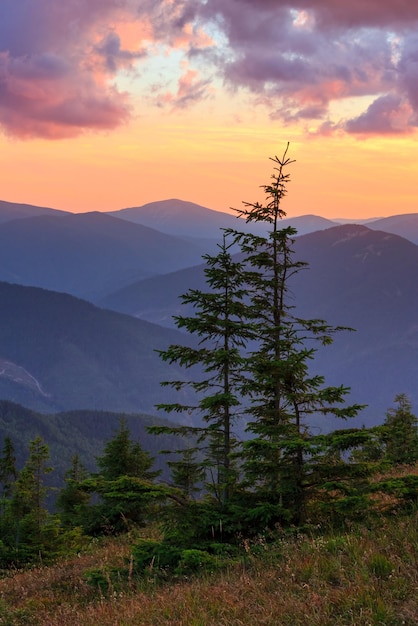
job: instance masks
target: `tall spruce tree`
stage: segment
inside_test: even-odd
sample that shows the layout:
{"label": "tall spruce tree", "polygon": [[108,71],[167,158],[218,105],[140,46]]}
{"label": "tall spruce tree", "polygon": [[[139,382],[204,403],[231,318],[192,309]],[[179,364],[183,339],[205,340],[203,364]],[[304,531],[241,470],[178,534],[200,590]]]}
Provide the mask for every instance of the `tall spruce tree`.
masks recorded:
{"label": "tall spruce tree", "polygon": [[[169,432],[180,435],[195,435],[203,455],[202,459],[203,465],[209,465],[212,473],[207,485],[214,493],[218,501],[224,505],[228,502],[236,476],[231,460],[236,443],[232,430],[232,422],[240,412],[240,390],[243,385],[243,371],[246,361],[241,351],[254,334],[252,323],[246,320],[247,277],[242,263],[232,257],[231,249],[235,242],[225,235],[218,254],[203,256],[206,263],[205,274],[208,291],[192,289],[181,297],[183,303],[192,305],[196,311],[193,316],[175,316],[176,326],[199,338],[198,348],[172,344],[166,351],[160,351],[161,358],[170,363],[177,363],[186,368],[196,368],[197,374],[194,380],[178,380],[161,383],[173,387],[179,391],[188,386],[194,390],[199,398],[195,404],[170,403],[157,405],[161,409],[170,412],[194,412],[204,425],[198,427],[154,428],[154,432]],[[215,457],[217,464],[207,461]]]}
{"label": "tall spruce tree", "polygon": [[334,333],[343,328],[330,326],[322,319],[303,319],[297,316],[291,293],[291,281],[293,276],[307,267],[306,263],[294,258],[293,242],[296,232],[292,227],[280,228],[280,220],[286,215],[281,206],[290,178],[287,168],[293,161],[287,157],[288,145],[282,158],[273,157],[274,169],[271,183],[263,186],[266,196],[265,203],[244,203],[244,209],[237,211],[248,222],[265,223],[268,231],[265,237],[235,232],[231,232],[240,247],[248,267],[246,288],[250,299],[243,316],[252,321],[256,334],[256,346],[247,359],[248,377],[243,391],[250,399],[248,431],[251,438],[245,443],[244,466],[247,483],[257,493],[257,500],[267,504],[272,518],[300,523],[304,516],[306,493],[313,462],[313,437],[309,430],[309,417],[315,414],[330,414],[342,418],[354,416],[361,407],[342,405],[349,390],[345,387],[326,387],[322,376],[311,373],[309,367],[316,351],[316,341],[323,345],[331,344]]}
{"label": "tall spruce tree", "polygon": [[[208,293],[193,289],[181,298],[195,307],[195,316],[175,318],[178,326],[201,339],[197,348],[175,345],[160,353],[163,359],[187,367],[201,367],[206,376],[193,381],[175,381],[167,383],[180,391],[188,384],[201,396],[195,404],[172,403],[158,406],[168,411],[198,411],[208,425],[198,428],[180,427],[170,431],[183,435],[193,432],[207,445],[205,461],[214,473],[219,465],[219,483],[223,484],[222,502],[229,505],[229,526],[238,529],[248,523],[256,529],[279,522],[301,523],[304,519],[308,492],[319,492],[329,480],[330,459],[334,458],[331,474],[344,489],[343,478],[349,480],[358,470],[352,471],[344,457],[364,439],[364,434],[351,431],[349,436],[314,437],[309,427],[311,416],[328,415],[343,418],[355,416],[361,407],[357,405],[345,406],[345,398],[349,389],[343,386],[334,387],[326,386],[323,376],[311,373],[311,364],[319,345],[332,344],[333,335],[344,328],[331,326],[321,319],[303,319],[297,315],[291,291],[293,277],[308,265],[294,257],[293,243],[296,232],[292,227],[280,228],[280,221],[286,214],[281,206],[290,178],[287,169],[293,161],[287,157],[288,145],[282,158],[273,157],[274,169],[271,183],[263,187],[267,198],[264,203],[246,203],[238,213],[248,222],[265,223],[265,237],[227,228],[221,252],[217,257],[205,256]],[[231,471],[231,416],[236,413],[247,416],[249,437],[237,453],[240,478]],[[231,256],[230,245],[239,246],[239,260]],[[231,497],[231,479],[234,483],[237,498]],[[220,464],[220,441],[223,441],[223,456]]]}

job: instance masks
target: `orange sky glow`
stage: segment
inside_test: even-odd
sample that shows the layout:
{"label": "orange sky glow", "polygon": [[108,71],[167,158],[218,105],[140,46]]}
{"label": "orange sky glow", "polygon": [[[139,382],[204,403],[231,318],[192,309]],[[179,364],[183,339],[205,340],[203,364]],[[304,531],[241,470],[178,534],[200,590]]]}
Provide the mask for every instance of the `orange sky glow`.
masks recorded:
{"label": "orange sky glow", "polygon": [[[268,183],[272,170],[269,156],[281,155],[290,141],[289,156],[297,161],[290,167],[291,181],[283,207],[289,217],[311,213],[330,218],[365,218],[417,212],[418,42],[412,26],[418,23],[418,9],[398,0],[370,0],[334,11],[321,0],[285,1],[278,10],[270,0],[252,4],[244,0],[233,0],[227,5],[215,0],[159,1],[140,10],[133,0],[106,0],[99,5],[96,0],[86,0],[82,15],[79,2],[69,0],[62,16],[59,0],[27,0],[37,18],[30,19],[10,0],[6,0],[6,22],[0,29],[0,199],[78,212],[115,210],[173,197],[225,212],[245,201],[263,200],[261,185]],[[42,11],[46,11],[56,30],[43,32]],[[69,29],[69,23],[78,25],[76,36]],[[13,28],[22,40],[12,39]]]}

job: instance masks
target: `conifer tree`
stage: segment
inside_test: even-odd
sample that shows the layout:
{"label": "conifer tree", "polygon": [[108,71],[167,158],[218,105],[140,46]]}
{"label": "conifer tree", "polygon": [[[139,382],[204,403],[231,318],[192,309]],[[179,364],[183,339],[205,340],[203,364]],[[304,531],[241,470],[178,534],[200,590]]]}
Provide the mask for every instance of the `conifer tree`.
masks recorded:
{"label": "conifer tree", "polygon": [[180,458],[174,461],[169,461],[167,463],[171,470],[171,474],[174,486],[180,488],[187,500],[193,499],[195,494],[201,489],[201,485],[204,480],[205,474],[205,469],[200,462],[196,460],[196,449],[192,448],[186,448],[180,452]]}
{"label": "conifer tree", "polygon": [[304,516],[306,484],[313,460],[312,436],[309,431],[309,417],[314,414],[330,414],[342,418],[355,416],[360,406],[341,406],[349,389],[342,387],[325,387],[323,376],[311,374],[309,366],[315,354],[317,341],[322,345],[330,344],[334,333],[342,328],[329,325],[321,319],[303,319],[297,316],[290,291],[292,277],[308,266],[305,262],[295,259],[293,245],[296,232],[292,227],[280,228],[280,220],[286,215],[281,206],[290,178],[287,168],[293,161],[287,157],[288,145],[282,158],[273,157],[274,171],[271,184],[263,186],[266,196],[265,204],[244,202],[244,209],[238,212],[248,222],[265,223],[268,230],[266,237],[232,232],[239,244],[249,270],[246,275],[250,301],[246,307],[245,316],[254,323],[256,344],[247,361],[249,375],[243,391],[250,399],[248,431],[251,439],[245,443],[244,466],[248,484],[257,489],[257,497],[272,505],[279,519],[289,519],[298,524]]}
{"label": "conifer tree", "polygon": [[103,455],[96,458],[100,472],[100,476],[106,480],[113,480],[123,476],[130,476],[140,478],[147,480],[152,480],[158,476],[159,471],[150,471],[154,461],[150,455],[144,451],[139,442],[132,441],[131,434],[124,418],[121,418],[118,431],[115,433],[114,437],[105,444]]}
{"label": "conifer tree", "polygon": [[382,430],[382,438],[385,444],[385,457],[392,465],[407,464],[412,464],[418,461],[418,420],[412,411],[412,406],[410,401],[406,394],[398,394],[395,398],[396,407],[388,410]]}
{"label": "conifer tree", "polygon": [[[175,318],[178,327],[199,336],[199,347],[173,346],[161,354],[163,359],[186,367],[201,366],[207,376],[193,381],[166,382],[179,391],[187,385],[202,396],[196,404],[172,403],[158,406],[168,411],[199,411],[208,426],[196,428],[183,427],[170,430],[182,435],[192,432],[206,444],[205,459],[213,474],[218,464],[221,481],[213,480],[213,486],[223,482],[223,504],[228,504],[237,526],[246,518],[254,526],[286,521],[299,524],[304,520],[308,490],[319,489],[327,479],[330,449],[341,458],[335,476],[349,475],[341,454],[363,441],[363,434],[315,438],[309,428],[311,416],[328,415],[343,418],[355,416],[361,407],[357,405],[345,406],[346,386],[327,387],[322,376],[311,373],[311,364],[318,346],[332,343],[333,335],[344,328],[331,326],[321,319],[303,319],[297,315],[291,292],[293,276],[307,267],[306,263],[295,258],[293,245],[296,231],[291,227],[281,228],[280,222],[285,213],[281,206],[290,179],[286,168],[293,162],[287,157],[288,146],[282,158],[273,157],[274,171],[271,184],[263,186],[266,197],[265,203],[244,203],[244,209],[237,212],[249,223],[265,223],[267,234],[263,236],[227,229],[220,254],[215,257],[207,256],[206,278],[210,292],[191,290],[181,299],[195,307],[195,316]],[[230,426],[232,413],[247,414],[249,438],[237,453],[239,470],[244,479],[239,484],[230,464],[233,449],[230,443]],[[240,248],[240,261],[232,257],[225,237]],[[219,465],[219,442],[223,438],[224,460]],[[230,488],[232,479],[238,497],[233,501]]]}
{"label": "conifer tree", "polygon": [[169,432],[180,435],[195,435],[203,453],[203,466],[207,458],[216,454],[218,461],[215,480],[210,481],[218,502],[225,504],[229,500],[236,473],[231,463],[231,457],[236,444],[232,431],[232,424],[240,407],[240,389],[242,385],[245,360],[242,354],[242,349],[253,335],[252,324],[245,321],[246,309],[246,276],[241,262],[233,259],[231,252],[234,240],[228,243],[225,235],[217,256],[206,255],[202,258],[206,261],[205,275],[208,288],[206,292],[194,289],[181,296],[183,303],[192,305],[196,311],[193,316],[175,316],[176,326],[199,338],[198,348],[172,344],[166,351],[160,351],[161,358],[170,363],[177,363],[186,368],[196,368],[198,373],[194,380],[179,380],[161,383],[173,387],[179,391],[188,386],[194,390],[199,398],[196,404],[171,403],[156,405],[161,409],[170,412],[182,412],[195,413],[204,425],[197,427],[166,428],[162,427],[152,428],[152,432]]}
{"label": "conifer tree", "polygon": [[61,490],[57,499],[57,505],[63,525],[67,527],[83,527],[87,518],[89,507],[90,495],[83,487],[83,483],[88,477],[88,473],[86,469],[80,461],[78,455],[74,455],[71,460],[71,467],[65,474],[65,485]]}
{"label": "conifer tree", "polygon": [[113,438],[106,443],[103,455],[97,458],[97,463],[100,471],[82,483],[81,487],[90,493],[94,492],[100,496],[100,503],[89,509],[89,522],[84,529],[94,534],[108,533],[112,534],[126,531],[133,525],[142,524],[150,502],[157,498],[162,497],[162,491],[152,483],[161,472],[151,470],[154,460],[142,447],[140,443],[133,441],[125,419],[121,418],[118,430]]}
{"label": "conifer tree", "polygon": [[0,482],[2,485],[2,497],[6,499],[10,498],[12,494],[13,486],[18,474],[16,466],[16,459],[14,447],[10,437],[5,437],[4,444],[0,461]]}
{"label": "conifer tree", "polygon": [[52,470],[48,463],[49,459],[49,448],[39,435],[29,443],[29,457],[14,483],[13,493],[10,502],[10,512],[13,526],[15,530],[15,546],[16,554],[21,560],[31,559],[44,552],[45,546],[48,542],[48,536],[47,525],[50,520],[50,515],[46,506],[46,499],[49,489],[45,484],[44,479]]}

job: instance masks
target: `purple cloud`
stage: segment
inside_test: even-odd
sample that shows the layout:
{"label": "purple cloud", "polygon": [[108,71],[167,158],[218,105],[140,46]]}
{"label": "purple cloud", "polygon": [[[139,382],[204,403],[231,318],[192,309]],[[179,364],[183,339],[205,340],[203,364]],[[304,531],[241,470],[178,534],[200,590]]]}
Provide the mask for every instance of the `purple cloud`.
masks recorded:
{"label": "purple cloud", "polygon": [[376,99],[368,108],[365,112],[356,118],[349,120],[344,126],[349,133],[360,134],[376,134],[380,135],[395,134],[402,134],[411,129],[411,111],[406,102],[399,96],[393,94],[389,94]]}
{"label": "purple cloud", "polygon": [[[31,0],[3,0],[0,12],[0,129],[19,137],[71,137],[90,129],[112,129],[129,120],[131,113],[130,96],[117,89],[115,80],[121,71],[131,71],[139,62],[146,67],[151,50],[146,43],[162,44],[166,51],[181,50],[184,59],[177,69],[177,86],[167,95],[167,85],[162,85],[155,101],[181,108],[192,106],[207,97],[214,72],[231,91],[242,89],[253,95],[254,101],[268,107],[271,118],[289,122],[318,120],[327,133],[333,128],[363,135],[370,133],[409,132],[416,127],[418,110],[418,4],[409,0],[352,0],[348,2],[331,2],[327,0],[184,0]],[[329,119],[330,103],[359,96],[375,98],[371,106],[351,120],[336,122]],[[124,26],[134,24],[137,29],[134,39],[124,37]],[[149,85],[144,87],[144,98],[149,91]],[[212,37],[213,45],[206,43]]]}
{"label": "purple cloud", "polygon": [[[415,34],[418,26],[418,4],[403,0],[353,0],[348,3],[333,3],[328,0],[288,0],[278,3],[274,0],[259,0],[256,4],[250,0],[211,0],[201,7],[201,14],[206,19],[212,19],[227,37],[229,49],[218,62],[225,80],[233,87],[246,88],[255,94],[255,101],[270,107],[272,118],[287,122],[310,119],[323,120],[322,125],[328,134],[332,128],[365,134],[378,132],[391,133],[410,132],[415,125],[418,111],[418,38]],[[329,104],[341,100],[361,96],[375,96],[375,102],[362,114],[351,120],[337,124],[329,119]]]}
{"label": "purple cloud", "polygon": [[[130,108],[128,95],[120,92],[106,80],[105,73],[113,74],[119,66],[131,66],[133,54],[121,49],[117,36],[112,30],[111,23],[120,19],[133,10],[125,3],[114,0],[90,0],[80,3],[75,0],[67,0],[63,3],[55,0],[28,0],[24,3],[11,0],[3,0],[2,13],[0,24],[0,124],[7,133],[20,137],[42,136],[56,138],[76,136],[86,128],[101,129],[113,128],[128,119]],[[99,32],[106,32],[101,41],[97,42]]]}

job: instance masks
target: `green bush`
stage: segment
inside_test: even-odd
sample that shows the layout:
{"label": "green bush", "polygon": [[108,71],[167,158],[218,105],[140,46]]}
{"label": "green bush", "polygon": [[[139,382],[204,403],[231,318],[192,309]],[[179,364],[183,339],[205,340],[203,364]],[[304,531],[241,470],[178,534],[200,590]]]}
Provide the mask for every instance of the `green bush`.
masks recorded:
{"label": "green bush", "polygon": [[393,571],[393,566],[386,556],[380,553],[374,553],[370,558],[368,563],[368,567],[371,573],[375,575],[378,579],[388,579],[391,575]]}
{"label": "green bush", "polygon": [[177,573],[185,575],[195,573],[204,570],[213,570],[217,568],[219,563],[218,559],[214,556],[203,550],[191,549],[182,550],[180,560],[176,570]]}
{"label": "green bush", "polygon": [[180,561],[182,552],[180,548],[161,542],[151,540],[141,539],[136,544],[132,550],[135,571],[141,574],[147,571],[159,570],[160,571],[170,571],[174,572]]}

